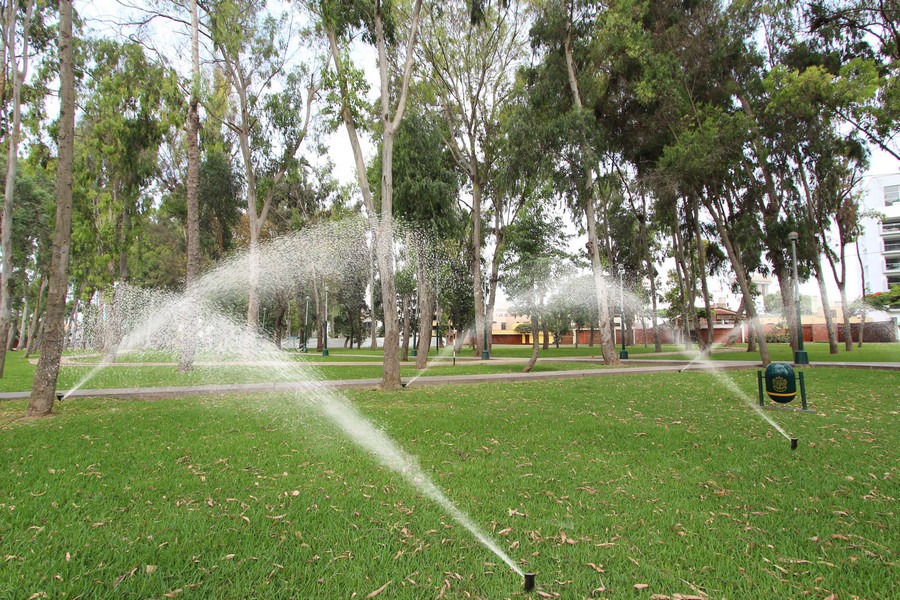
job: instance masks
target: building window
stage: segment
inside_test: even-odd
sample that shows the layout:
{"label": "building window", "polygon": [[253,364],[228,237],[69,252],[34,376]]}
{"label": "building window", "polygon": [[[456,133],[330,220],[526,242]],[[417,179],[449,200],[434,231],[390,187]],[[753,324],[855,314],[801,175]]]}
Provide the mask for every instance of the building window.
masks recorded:
{"label": "building window", "polygon": [[507,330],[507,322],[503,321],[505,322],[501,322],[501,330]]}
{"label": "building window", "polygon": [[893,185],[884,187],[884,202],[886,207],[891,206],[897,203],[900,198],[900,185]]}
{"label": "building window", "polygon": [[882,225],[882,234],[900,233],[900,219],[890,219],[884,221]]}
{"label": "building window", "polygon": [[900,270],[900,258],[885,258],[885,270],[888,271],[896,270]]}

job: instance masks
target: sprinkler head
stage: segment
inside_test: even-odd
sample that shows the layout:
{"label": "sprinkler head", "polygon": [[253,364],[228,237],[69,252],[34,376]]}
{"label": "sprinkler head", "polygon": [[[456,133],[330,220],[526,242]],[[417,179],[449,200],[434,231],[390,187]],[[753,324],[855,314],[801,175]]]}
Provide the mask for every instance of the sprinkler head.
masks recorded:
{"label": "sprinkler head", "polygon": [[796,450],[798,446],[798,439],[796,438],[790,438],[791,446],[791,450]]}
{"label": "sprinkler head", "polygon": [[59,403],[60,402],[65,398],[65,394],[60,392],[57,392],[56,395],[56,399]]}
{"label": "sprinkler head", "polygon": [[535,585],[535,573],[524,573],[524,591],[528,592],[533,590]]}

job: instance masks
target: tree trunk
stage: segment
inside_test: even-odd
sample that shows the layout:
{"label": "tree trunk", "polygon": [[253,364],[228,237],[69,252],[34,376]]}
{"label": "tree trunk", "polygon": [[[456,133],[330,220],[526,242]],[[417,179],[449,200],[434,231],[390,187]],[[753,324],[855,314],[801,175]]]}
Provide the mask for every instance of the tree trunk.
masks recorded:
{"label": "tree trunk", "polygon": [[376,265],[373,254],[374,252],[374,240],[370,249],[370,259],[371,267],[369,271],[370,301],[371,310],[370,329],[370,337],[371,341],[370,348],[374,350],[378,349],[377,342],[377,336],[378,330],[376,314],[375,275]]}
{"label": "tree trunk", "polygon": [[531,318],[532,342],[532,353],[529,361],[523,370],[524,373],[531,372],[535,365],[539,354],[539,347],[537,333],[539,324],[537,316],[533,315]]}
{"label": "tree trunk", "polygon": [[683,340],[684,350],[691,350],[692,346],[691,334],[693,321],[696,316],[696,312],[693,308],[693,298],[690,298],[688,278],[688,270],[684,254],[679,228],[678,216],[676,206],[675,218],[671,225],[671,229],[673,236],[675,260],[676,269],[682,302]]}
{"label": "tree trunk", "polygon": [[[601,325],[600,329],[601,339],[601,350],[605,364],[619,364],[619,358],[615,351],[615,344],[607,326],[609,320],[609,312],[606,283],[603,276],[603,269],[600,259],[598,238],[597,234],[594,201],[594,191],[591,155],[587,146],[586,141],[582,141],[582,152],[585,162],[583,187],[581,193],[587,227],[590,250],[592,272],[594,277],[595,292],[598,309],[598,320]],[[574,107],[579,111],[583,110],[583,105],[579,89],[572,49],[571,33],[572,23],[568,22],[564,50],[568,76]]]}
{"label": "tree trunk", "polygon": [[21,313],[21,321],[19,325],[19,329],[20,333],[16,349],[20,350],[27,346],[27,335],[29,323],[28,320],[28,315],[27,294],[26,296]]}
{"label": "tree trunk", "polygon": [[541,321],[543,338],[543,349],[545,350],[549,349],[549,327],[546,318],[542,317]]}
{"label": "tree trunk", "polygon": [[767,344],[763,335],[762,328],[752,301],[752,294],[750,288],[750,281],[743,263],[732,242],[724,221],[724,210],[720,210],[717,200],[707,198],[704,202],[714,220],[717,230],[726,250],[743,296],[744,305],[751,327],[755,333],[761,359],[762,365],[766,366],[771,362]]}
{"label": "tree trunk", "polygon": [[403,323],[404,323],[401,353],[401,361],[406,363],[409,359],[409,348],[411,329],[410,306],[410,301],[408,296],[404,296],[402,299]]}
{"label": "tree trunk", "polygon": [[25,356],[27,359],[35,348],[34,344],[35,336],[41,321],[42,308],[42,301],[47,284],[47,278],[42,276],[38,295],[34,311],[31,320],[30,328],[28,334],[28,343],[27,343]]}
{"label": "tree trunk", "polygon": [[473,338],[475,343],[474,350],[476,357],[480,357],[485,343],[484,331],[485,327],[485,300],[483,284],[483,274],[481,266],[482,220],[481,209],[482,193],[480,181],[477,174],[471,174],[473,187],[472,196],[473,200],[472,209],[471,266],[473,281],[474,308],[475,314],[475,330]]}
{"label": "tree trunk", "polygon": [[186,222],[187,246],[186,269],[186,289],[189,304],[188,309],[191,313],[185,320],[178,370],[182,372],[192,371],[193,366],[197,328],[196,312],[190,295],[199,277],[200,248],[199,241],[199,203],[198,199],[200,154],[199,147],[199,99],[200,77],[199,54],[199,20],[197,0],[190,0],[191,22],[192,81],[186,128],[187,140]]}
{"label": "tree trunk", "polygon": [[[10,279],[12,272],[12,213],[17,167],[21,113],[21,89],[27,73],[29,49],[29,30],[34,4],[33,0],[29,0],[25,2],[26,14],[22,26],[23,33],[22,68],[19,68],[16,50],[16,41],[17,31],[16,22],[18,3],[7,2],[7,14],[9,18],[6,28],[7,37],[3,42],[8,65],[4,65],[4,69],[8,69],[12,77],[12,96],[11,103],[12,121],[7,130],[7,167],[4,203],[0,220],[0,251],[2,255],[0,279],[0,339],[6,341],[9,334],[11,314],[11,302]],[[0,347],[0,379],[4,373],[7,344],[3,343]]]}
{"label": "tree trunk", "polygon": [[847,299],[846,286],[844,281],[840,281],[838,284],[842,305],[843,330],[844,336],[845,350],[850,353],[853,349],[852,333],[850,323],[850,310]]}
{"label": "tree trunk", "polygon": [[285,326],[284,318],[287,311],[288,305],[283,299],[279,298],[278,300],[274,317],[274,344],[276,349],[280,350]]}
{"label": "tree trunk", "polygon": [[820,257],[818,255],[813,264],[815,275],[819,289],[821,299],[825,318],[830,354],[838,354],[839,350],[834,320],[830,306]]}
{"label": "tree trunk", "polygon": [[714,343],[714,332],[715,320],[709,294],[708,283],[707,285],[706,260],[705,255],[706,251],[701,234],[699,218],[699,204],[696,197],[692,197],[691,203],[693,212],[694,232],[697,247],[698,273],[701,284],[701,291],[703,298],[706,315],[707,331],[705,347],[706,352],[710,351]]}
{"label": "tree trunk", "polygon": [[434,307],[435,295],[426,265],[420,258],[417,270],[417,286],[419,291],[418,328],[419,335],[417,344],[416,369],[426,369],[428,353],[430,348],[431,333],[433,317],[435,313]]}
{"label": "tree trunk", "polygon": [[42,351],[34,376],[32,391],[25,414],[30,417],[45,416],[51,413],[55,399],[62,347],[65,335],[64,326],[72,218],[73,149],[75,97],[72,27],[72,0],[58,0],[59,16],[60,105],[58,144],[57,202],[56,221],[52,248],[49,286]]}

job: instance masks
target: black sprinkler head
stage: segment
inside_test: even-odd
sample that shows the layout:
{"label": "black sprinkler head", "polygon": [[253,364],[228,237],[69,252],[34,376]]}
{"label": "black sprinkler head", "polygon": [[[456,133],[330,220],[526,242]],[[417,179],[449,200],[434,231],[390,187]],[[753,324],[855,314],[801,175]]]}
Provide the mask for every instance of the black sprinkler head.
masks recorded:
{"label": "black sprinkler head", "polygon": [[798,439],[796,438],[790,438],[791,446],[791,450],[796,450],[798,446]]}
{"label": "black sprinkler head", "polygon": [[535,573],[524,573],[524,591],[528,592],[533,590],[535,585]]}
{"label": "black sprinkler head", "polygon": [[59,403],[61,401],[65,398],[65,394],[60,392],[57,392],[56,395],[56,399]]}

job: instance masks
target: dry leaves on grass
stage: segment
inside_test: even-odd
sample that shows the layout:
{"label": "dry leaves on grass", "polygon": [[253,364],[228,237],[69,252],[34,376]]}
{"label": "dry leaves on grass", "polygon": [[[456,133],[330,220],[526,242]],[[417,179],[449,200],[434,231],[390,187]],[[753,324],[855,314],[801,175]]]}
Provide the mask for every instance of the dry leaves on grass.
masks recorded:
{"label": "dry leaves on grass", "polygon": [[392,579],[385,583],[385,584],[373,591],[369,593],[366,597],[367,599],[376,597],[384,591],[392,582]]}

